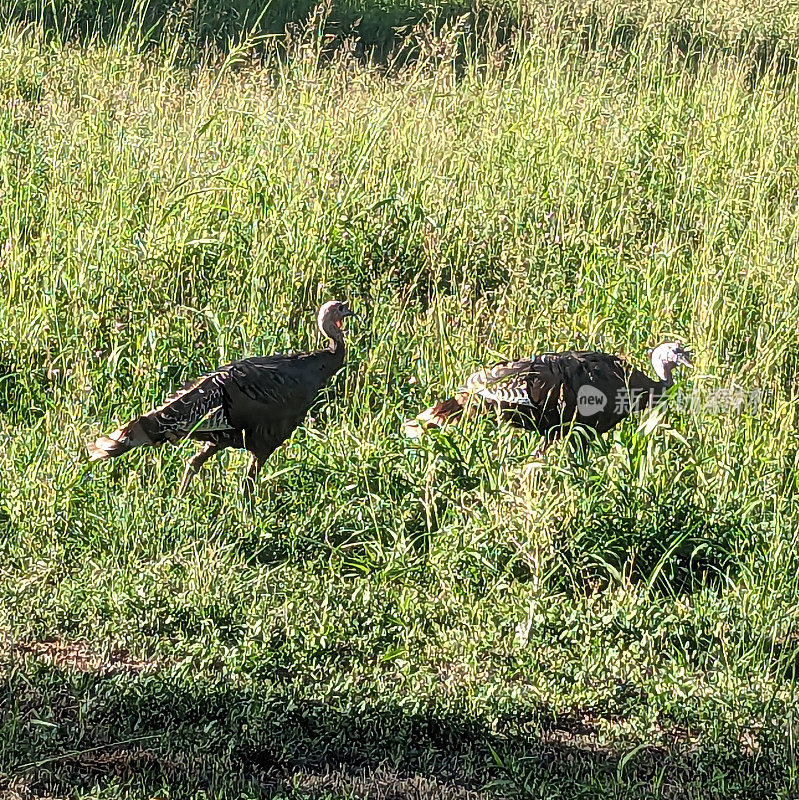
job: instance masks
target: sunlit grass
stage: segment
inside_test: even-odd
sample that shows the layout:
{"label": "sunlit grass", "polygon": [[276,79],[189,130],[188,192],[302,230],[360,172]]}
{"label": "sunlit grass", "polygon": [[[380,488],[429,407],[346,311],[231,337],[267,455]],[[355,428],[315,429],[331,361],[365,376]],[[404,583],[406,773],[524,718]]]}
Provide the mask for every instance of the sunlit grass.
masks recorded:
{"label": "sunlit grass", "polygon": [[[537,25],[531,11],[527,30],[500,52],[465,58],[458,26],[421,40],[421,58],[384,70],[346,56],[320,59],[319,27],[279,47],[270,40],[206,52],[190,67],[177,40],[146,50],[129,39],[59,43],[34,26],[7,25],[0,36],[0,629],[8,634],[0,763],[18,791],[140,796],[259,795],[268,784],[294,796],[326,766],[351,776],[320,796],[351,796],[353,769],[425,776],[453,792],[460,786],[549,797],[790,797],[793,790],[799,508],[796,492],[799,301],[795,263],[799,189],[799,96],[794,75],[775,65],[753,78],[749,55],[728,49],[689,63],[666,27],[646,26],[626,50],[609,38],[586,44],[571,25]],[[414,442],[402,438],[402,421],[453,390],[472,367],[503,358],[574,347],[620,352],[648,371],[647,348],[674,337],[690,346],[698,369],[682,376],[679,391],[758,390],[761,404],[745,411],[668,409],[661,420],[630,420],[593,447],[585,465],[557,446],[544,464],[533,460],[537,440],[482,420]],[[269,462],[253,509],[242,501],[243,454],[231,451],[209,465],[183,500],[174,491],[191,445],[134,454],[110,465],[87,465],[84,443],[158,401],[182,381],[231,358],[318,346],[315,307],[334,296],[353,303],[347,365],[305,426]],[[14,647],[54,639],[85,642],[102,656],[122,647],[154,669],[113,674],[49,664]],[[114,771],[75,754],[106,745],[128,766]],[[710,36],[721,15],[692,21]]]}

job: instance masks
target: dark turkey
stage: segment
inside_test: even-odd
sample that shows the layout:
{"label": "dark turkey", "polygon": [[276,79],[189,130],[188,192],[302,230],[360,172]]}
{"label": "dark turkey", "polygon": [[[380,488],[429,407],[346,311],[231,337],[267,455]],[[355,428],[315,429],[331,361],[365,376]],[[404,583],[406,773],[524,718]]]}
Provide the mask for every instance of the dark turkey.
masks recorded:
{"label": "dark turkey", "polygon": [[342,321],[353,313],[345,302],[331,301],[321,306],[318,316],[319,329],[331,340],[328,349],[308,353],[248,358],[230,363],[190,383],[157,408],[138,417],[107,436],[100,437],[88,447],[91,461],[118,457],[137,447],[175,443],[187,438],[205,442],[205,446],[188,462],[180,489],[181,494],[192,478],[209,458],[227,447],[246,448],[253,456],[248,476],[248,489],[265,460],[286,439],[303,420],[321,389],[344,364],[345,350]]}
{"label": "dark turkey", "polygon": [[679,364],[691,366],[690,356],[678,341],[660,345],[651,352],[652,364],[660,380],[655,381],[639,370],[633,368],[619,357],[599,352],[583,352],[573,351],[543,354],[530,359],[500,363],[490,368],[478,370],[467,378],[465,385],[450,399],[437,403],[406,424],[406,435],[418,436],[425,427],[441,427],[450,419],[458,418],[466,410],[472,413],[486,406],[496,409],[505,420],[518,427],[535,431],[546,438],[541,452],[576,425],[603,434],[634,412],[651,407],[658,402],[673,383],[672,371]]}

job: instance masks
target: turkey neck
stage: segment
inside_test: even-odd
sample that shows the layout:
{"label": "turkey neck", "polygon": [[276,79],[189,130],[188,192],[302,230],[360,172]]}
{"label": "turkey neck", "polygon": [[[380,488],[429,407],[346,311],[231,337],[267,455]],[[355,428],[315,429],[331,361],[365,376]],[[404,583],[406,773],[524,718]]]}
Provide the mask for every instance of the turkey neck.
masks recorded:
{"label": "turkey neck", "polygon": [[345,351],[345,346],[343,333],[340,327],[331,321],[326,321],[321,327],[322,332],[330,339],[330,344],[327,350],[337,357],[337,361],[343,363]]}
{"label": "turkey neck", "polygon": [[673,366],[661,363],[653,363],[653,366],[658,377],[660,379],[658,383],[661,390],[664,391],[669,388],[674,384],[673,373]]}

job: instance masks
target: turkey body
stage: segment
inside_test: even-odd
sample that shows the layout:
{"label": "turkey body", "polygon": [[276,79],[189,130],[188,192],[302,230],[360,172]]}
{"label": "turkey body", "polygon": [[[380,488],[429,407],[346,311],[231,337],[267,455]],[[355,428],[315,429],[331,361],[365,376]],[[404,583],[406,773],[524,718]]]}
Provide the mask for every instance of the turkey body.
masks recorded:
{"label": "turkey body", "polygon": [[227,364],[191,382],[156,408],[132,420],[107,436],[102,436],[89,446],[90,461],[115,458],[135,448],[173,443],[188,439],[204,442],[204,447],[188,462],[181,486],[181,493],[208,458],[227,447],[245,448],[254,456],[249,475],[251,480],[268,457],[302,422],[322,389],[343,366],[345,353],[341,321],[352,313],[344,302],[330,301],[320,308],[318,320],[320,330],[330,338],[330,347],[316,352],[248,358]]}
{"label": "turkey body", "polygon": [[471,414],[487,406],[496,410],[504,420],[517,427],[535,431],[549,442],[561,437],[575,425],[602,435],[634,412],[650,407],[662,397],[670,382],[653,380],[618,357],[597,351],[568,351],[556,353],[546,353],[532,358],[500,363],[473,373],[453,397],[431,407],[417,417],[419,423],[438,426],[466,411]]}
{"label": "turkey body", "polygon": [[[607,432],[635,410],[642,410],[661,397],[665,387],[615,356],[593,351],[569,351],[560,353],[544,354],[535,358],[496,366],[489,370],[488,384],[479,394],[486,401],[498,407],[506,418],[520,427],[536,430],[540,435],[550,437],[554,434],[561,434],[573,424],[591,428],[600,434]],[[469,380],[477,382],[485,370],[471,375]],[[490,378],[498,373],[501,378],[494,383]]]}
{"label": "turkey body", "polygon": [[173,443],[185,438],[207,442],[220,447],[246,448],[257,459],[263,462],[300,425],[322,389],[343,364],[343,353],[321,352],[307,354],[250,358],[230,363],[194,381],[171,397],[162,405],[130,423],[128,427],[139,426],[153,444]]}

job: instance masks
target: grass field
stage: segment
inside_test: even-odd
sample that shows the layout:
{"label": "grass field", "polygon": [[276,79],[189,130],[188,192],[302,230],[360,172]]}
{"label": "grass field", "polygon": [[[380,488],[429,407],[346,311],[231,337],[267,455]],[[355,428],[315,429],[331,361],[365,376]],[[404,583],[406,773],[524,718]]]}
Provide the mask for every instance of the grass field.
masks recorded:
{"label": "grass field", "polygon": [[[13,797],[238,798],[793,798],[799,794],[797,762],[799,650],[799,284],[796,266],[799,213],[798,11],[787,4],[716,2],[692,9],[658,0],[637,5],[560,3],[485,7],[469,17],[423,5],[320,8],[286,35],[212,41],[200,37],[201,11],[172,7],[157,34],[117,21],[110,30],[57,24],[33,9],[5,7],[0,46],[0,793]],[[268,462],[252,509],[242,499],[245,454],[232,450],[208,466],[183,500],[175,489],[192,446],[137,452],[112,464],[88,465],[84,443],[154,404],[183,380],[234,357],[319,346],[315,308],[334,296],[354,305],[346,365],[304,427]],[[697,369],[680,375],[678,390],[703,402],[628,421],[594,446],[582,466],[561,446],[534,461],[538,439],[481,420],[413,442],[402,437],[402,421],[453,390],[471,368],[506,357],[577,347],[619,352],[650,373],[647,348],[676,337],[692,348]],[[358,13],[372,31],[372,49],[356,42]],[[758,396],[738,413],[719,399]]]}

